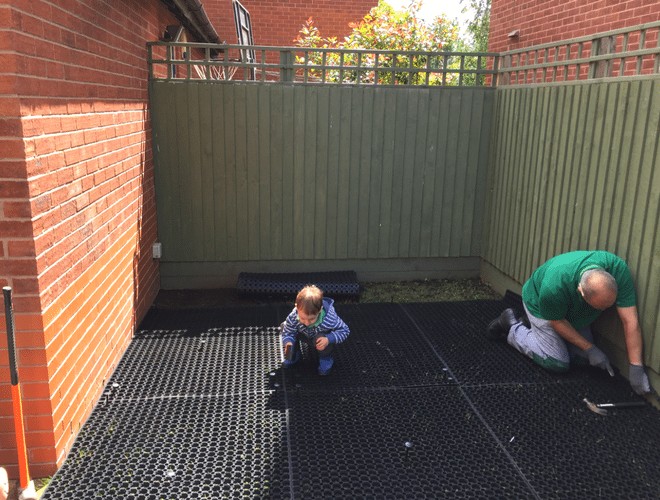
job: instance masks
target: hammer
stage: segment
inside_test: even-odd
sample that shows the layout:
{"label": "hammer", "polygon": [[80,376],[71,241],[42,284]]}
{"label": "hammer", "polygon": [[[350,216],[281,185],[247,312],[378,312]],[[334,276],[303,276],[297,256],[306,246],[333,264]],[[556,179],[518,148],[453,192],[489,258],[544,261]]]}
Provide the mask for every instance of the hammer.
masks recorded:
{"label": "hammer", "polygon": [[607,415],[610,408],[623,408],[642,407],[646,405],[646,401],[636,401],[613,403],[594,403],[590,401],[586,398],[583,399],[584,402],[590,410],[600,415]]}

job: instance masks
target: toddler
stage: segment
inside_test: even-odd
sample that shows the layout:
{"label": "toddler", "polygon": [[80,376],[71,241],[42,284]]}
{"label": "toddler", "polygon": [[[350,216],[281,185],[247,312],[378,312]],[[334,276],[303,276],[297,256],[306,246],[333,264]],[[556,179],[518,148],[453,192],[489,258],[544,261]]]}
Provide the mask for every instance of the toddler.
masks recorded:
{"label": "toddler", "polygon": [[333,300],[329,298],[324,298],[322,290],[313,285],[307,285],[297,295],[294,308],[280,327],[285,356],[284,367],[288,368],[299,361],[301,354],[298,342],[299,340],[307,343],[309,347],[317,350],[319,355],[318,375],[328,375],[334,363],[333,353],[334,345],[343,342],[348,337],[350,332],[348,327],[336,313]]}

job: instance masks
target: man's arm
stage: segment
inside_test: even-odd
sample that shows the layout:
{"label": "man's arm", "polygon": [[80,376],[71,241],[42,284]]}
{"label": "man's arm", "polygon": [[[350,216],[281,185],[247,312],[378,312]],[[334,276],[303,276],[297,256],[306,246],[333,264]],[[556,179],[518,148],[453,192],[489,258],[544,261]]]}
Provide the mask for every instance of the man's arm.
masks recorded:
{"label": "man's arm", "polygon": [[617,307],[617,311],[622,323],[624,331],[624,335],[629,363],[635,365],[643,365],[642,352],[643,342],[636,305],[630,307]]}
{"label": "man's arm", "polygon": [[594,345],[586,339],[566,320],[562,319],[563,320],[551,320],[550,323],[553,328],[561,338],[582,350],[587,350]]}
{"label": "man's arm", "polygon": [[590,365],[606,370],[613,377],[614,372],[608,359],[604,352],[582,336],[579,332],[575,330],[569,322],[565,320],[551,320],[550,323],[561,338],[582,350],[588,359]]}

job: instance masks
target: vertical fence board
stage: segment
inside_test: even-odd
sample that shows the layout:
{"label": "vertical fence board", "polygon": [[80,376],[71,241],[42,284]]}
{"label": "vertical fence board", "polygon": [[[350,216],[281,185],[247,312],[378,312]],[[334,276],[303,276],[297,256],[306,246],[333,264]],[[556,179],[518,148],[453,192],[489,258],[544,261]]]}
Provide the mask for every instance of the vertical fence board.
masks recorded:
{"label": "vertical fence board", "polygon": [[427,91],[416,93],[417,99],[414,105],[416,107],[410,109],[409,113],[416,117],[415,124],[414,141],[411,142],[413,148],[410,155],[408,166],[413,171],[410,210],[411,210],[410,223],[410,244],[409,249],[410,255],[421,255],[421,246],[422,222],[421,218],[424,188],[424,178],[427,134],[429,122],[429,100]]}
{"label": "vertical fence board", "polygon": [[434,222],[434,195],[436,187],[436,179],[438,160],[438,135],[439,123],[447,118],[440,116],[440,94],[431,91],[425,103],[428,111],[428,122],[425,142],[423,164],[423,183],[421,192],[420,237],[420,243],[419,256],[428,257],[432,255],[432,245]]}
{"label": "vertical fence board", "polygon": [[[328,204],[328,157],[329,145],[328,141],[329,127],[329,120],[318,120],[318,125],[316,131],[314,158],[315,165],[310,165],[309,168],[316,171],[317,175],[314,189],[315,193],[314,250],[314,259],[325,259],[327,254],[326,229],[325,227]],[[318,109],[316,115],[319,116],[329,116],[329,90],[326,86],[318,89],[317,102]]]}
{"label": "vertical fence board", "polygon": [[[227,231],[227,238],[225,242],[226,254],[226,259],[231,261],[239,258],[237,231],[238,222],[237,207],[237,198],[239,195],[237,190],[236,169],[237,160],[236,157],[236,136],[241,133],[237,129],[237,122],[234,115],[235,93],[235,87],[231,86],[223,94],[223,102],[224,114],[220,118],[223,122],[223,129],[225,133],[225,156],[224,161],[225,171],[226,187],[225,191],[226,199],[225,207],[226,211],[225,216]],[[185,260],[185,256],[181,256],[180,259]]]}
{"label": "vertical fence board", "polygon": [[395,95],[387,94],[382,91],[385,109],[383,121],[383,159],[379,168],[382,173],[382,180],[380,190],[380,210],[378,214],[379,225],[378,252],[377,258],[391,257],[390,248],[391,234],[393,225],[392,210],[392,195],[395,181],[394,176],[395,161],[394,156],[394,152],[396,148],[396,108]]}
{"label": "vertical fence board", "polygon": [[282,237],[282,258],[294,255],[294,242],[293,233],[295,225],[299,216],[295,214],[294,191],[295,187],[294,148],[295,140],[292,132],[295,128],[296,116],[294,112],[295,108],[294,87],[290,86],[280,87],[282,95],[282,119],[279,125],[282,130],[282,151],[283,155],[282,166],[282,193],[281,197],[282,211],[281,231]]}
{"label": "vertical fence board", "polygon": [[340,127],[339,154],[337,213],[337,250],[336,257],[342,259],[349,258],[349,218],[350,214],[349,209],[349,201],[352,195],[349,191],[350,177],[350,169],[351,143],[353,131],[351,116],[351,112],[353,105],[351,98],[353,94],[352,89],[344,88],[339,89],[341,96],[339,125]]}
{"label": "vertical fence board", "polygon": [[384,137],[386,110],[387,103],[385,97],[385,93],[380,90],[374,93],[373,110],[371,122],[371,145],[368,158],[369,166],[369,189],[370,195],[367,201],[368,218],[365,238],[367,245],[366,257],[371,259],[379,257],[379,245],[381,230],[381,212],[382,198],[381,191],[383,182],[384,148],[385,150]]}
{"label": "vertical fence board", "polygon": [[[326,256],[336,256],[338,247],[337,243],[339,227],[339,190],[340,152],[341,111],[341,103],[342,93],[340,88],[332,88],[329,93],[328,114],[328,148],[326,153],[327,159],[327,183],[326,187],[327,195],[327,202],[324,224],[326,247]],[[324,154],[321,150],[318,154]]]}
{"label": "vertical fence board", "polygon": [[227,172],[225,121],[224,117],[226,113],[223,96],[216,92],[210,92],[210,107],[212,119],[212,132],[211,139],[213,156],[212,160],[213,176],[213,220],[208,226],[214,232],[208,236],[213,238],[215,252],[213,256],[206,257],[224,260],[228,259],[228,250],[227,243],[229,234],[227,220],[228,209],[227,202],[228,195],[227,191],[229,186]]}
{"label": "vertical fence board", "polygon": [[355,160],[355,177],[357,181],[357,231],[354,236],[356,241],[356,255],[360,258],[368,258],[369,224],[369,209],[371,193],[371,172],[372,164],[371,160],[373,135],[374,92],[363,92],[361,99],[361,123],[359,131],[360,140],[359,151]]}
{"label": "vertical fence board", "polygon": [[268,214],[269,226],[262,234],[263,241],[262,245],[268,248],[267,258],[274,259],[281,258],[283,254],[283,237],[285,216],[283,212],[284,200],[284,137],[282,124],[283,116],[283,87],[266,87],[269,91],[269,118],[266,130],[262,130],[263,134],[268,136],[270,147],[269,153],[270,173],[269,185],[270,195],[270,204],[263,207]]}

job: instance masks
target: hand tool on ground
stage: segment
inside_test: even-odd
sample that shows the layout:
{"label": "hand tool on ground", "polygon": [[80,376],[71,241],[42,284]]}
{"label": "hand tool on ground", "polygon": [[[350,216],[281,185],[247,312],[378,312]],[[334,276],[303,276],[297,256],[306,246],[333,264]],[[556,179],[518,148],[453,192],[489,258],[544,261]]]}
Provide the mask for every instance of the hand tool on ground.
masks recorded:
{"label": "hand tool on ground", "polygon": [[20,493],[19,498],[21,500],[36,499],[36,494],[34,483],[30,478],[27,455],[22,404],[22,395],[18,375],[16,347],[12,301],[12,288],[6,285],[3,290],[6,326],[8,341],[7,345],[8,349],[11,386],[16,444],[18,459]]}
{"label": "hand tool on ground", "polygon": [[642,407],[646,406],[646,401],[635,401],[612,403],[596,403],[589,401],[586,397],[583,400],[589,409],[594,412],[601,415],[608,415],[608,409],[629,408],[638,407]]}

